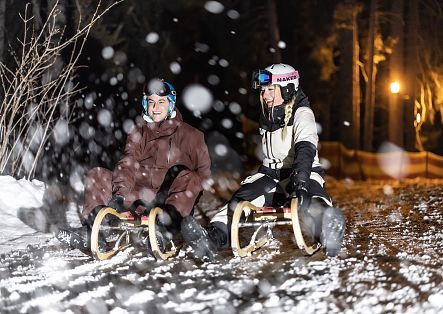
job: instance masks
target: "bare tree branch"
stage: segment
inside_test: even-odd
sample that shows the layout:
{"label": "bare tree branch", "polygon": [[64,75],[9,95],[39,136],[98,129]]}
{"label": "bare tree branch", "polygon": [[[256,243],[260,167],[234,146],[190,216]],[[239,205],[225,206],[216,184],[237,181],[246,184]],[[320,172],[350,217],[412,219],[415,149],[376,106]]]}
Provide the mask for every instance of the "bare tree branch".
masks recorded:
{"label": "bare tree branch", "polygon": [[[79,59],[91,30],[98,20],[114,6],[125,0],[118,0],[103,9],[100,0],[93,13],[84,25],[80,17],[76,33],[70,37],[64,36],[65,27],[58,25],[58,19],[61,12],[58,6],[60,0],[56,0],[41,27],[37,32],[35,26],[35,16],[29,16],[29,5],[26,6],[24,14],[20,15],[25,29],[22,38],[17,40],[21,44],[20,55],[13,55],[16,64],[10,66],[0,63],[0,159],[0,172],[10,171],[12,175],[19,173],[26,173],[29,178],[33,176],[45,146],[54,129],[58,118],[63,119],[68,123],[73,113],[66,112],[65,116],[58,117],[56,110],[62,104],[68,104],[72,98],[79,90],[78,85],[73,83],[73,79],[78,66]],[[61,60],[62,51],[68,47],[71,52],[64,65]]]}

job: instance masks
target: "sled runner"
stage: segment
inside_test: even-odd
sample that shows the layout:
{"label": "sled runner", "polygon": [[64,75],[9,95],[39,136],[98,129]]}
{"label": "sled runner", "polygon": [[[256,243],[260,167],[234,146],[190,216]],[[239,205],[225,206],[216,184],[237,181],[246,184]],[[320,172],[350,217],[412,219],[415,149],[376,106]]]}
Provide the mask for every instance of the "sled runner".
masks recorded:
{"label": "sled runner", "polygon": [[[136,200],[126,212],[119,213],[114,209],[110,207],[105,207],[100,210],[96,216],[93,225],[91,235],[91,249],[93,257],[100,260],[105,260],[110,258],[119,252],[133,245],[141,244],[147,247],[149,245],[152,252],[157,259],[165,260],[177,253],[177,249],[172,240],[168,243],[161,243],[165,239],[159,237],[158,217],[162,214],[163,209],[159,207],[151,207],[150,204],[140,200]],[[140,206],[144,207],[142,211],[135,210]]]}
{"label": "sled runner", "polygon": [[266,244],[272,237],[272,227],[279,225],[292,225],[295,238],[298,248],[304,251],[307,255],[311,255],[321,248],[321,244],[317,242],[313,243],[308,243],[303,235],[298,215],[298,203],[297,199],[292,199],[290,208],[284,207],[258,207],[247,201],[240,202],[236,207],[233,214],[231,229],[231,244],[234,254],[244,257]]}

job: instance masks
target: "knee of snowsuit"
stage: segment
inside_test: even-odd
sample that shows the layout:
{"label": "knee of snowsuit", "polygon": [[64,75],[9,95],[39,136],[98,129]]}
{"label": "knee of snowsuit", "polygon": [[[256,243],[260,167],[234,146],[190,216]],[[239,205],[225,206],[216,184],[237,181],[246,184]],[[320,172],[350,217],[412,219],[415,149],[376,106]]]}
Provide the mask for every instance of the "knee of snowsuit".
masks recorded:
{"label": "knee of snowsuit", "polygon": [[89,216],[94,210],[98,206],[102,206],[107,204],[112,194],[112,171],[108,169],[100,167],[96,167],[88,171],[85,179],[84,206],[81,216],[82,221],[90,220]]}

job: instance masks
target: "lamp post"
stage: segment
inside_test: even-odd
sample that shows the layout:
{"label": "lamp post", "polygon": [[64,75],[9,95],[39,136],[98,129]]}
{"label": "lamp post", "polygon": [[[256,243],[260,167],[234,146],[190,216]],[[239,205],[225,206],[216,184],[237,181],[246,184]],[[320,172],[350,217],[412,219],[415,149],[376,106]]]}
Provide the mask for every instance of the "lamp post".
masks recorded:
{"label": "lamp post", "polygon": [[393,80],[390,84],[389,106],[388,110],[389,112],[389,116],[388,135],[389,141],[403,148],[403,109],[400,94],[401,89],[401,85],[399,81]]}

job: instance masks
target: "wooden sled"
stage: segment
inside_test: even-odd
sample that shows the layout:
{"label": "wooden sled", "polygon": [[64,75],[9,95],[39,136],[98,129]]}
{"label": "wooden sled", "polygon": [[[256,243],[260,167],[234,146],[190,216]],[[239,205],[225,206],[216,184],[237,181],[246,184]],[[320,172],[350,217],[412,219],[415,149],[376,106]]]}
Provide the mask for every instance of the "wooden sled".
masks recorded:
{"label": "wooden sled", "polygon": [[[232,220],[231,231],[231,246],[234,254],[239,256],[244,257],[266,244],[272,237],[272,227],[279,225],[292,225],[295,238],[298,248],[302,250],[305,254],[309,255],[313,254],[322,247],[320,243],[307,244],[301,230],[298,214],[298,203],[297,199],[292,199],[290,208],[280,207],[258,207],[247,201],[240,202],[235,208]],[[247,229],[245,228],[254,229],[248,233],[253,233],[249,240],[247,234],[244,242],[244,235],[240,235],[240,229]]]}
{"label": "wooden sled", "polygon": [[98,213],[94,221],[91,234],[91,249],[93,257],[99,260],[105,260],[110,258],[119,252],[133,245],[135,241],[145,240],[149,242],[152,252],[157,259],[165,260],[173,256],[177,253],[177,249],[173,242],[169,244],[167,249],[163,250],[159,247],[158,241],[156,235],[156,223],[158,216],[162,214],[163,208],[155,207],[150,210],[148,216],[144,215],[133,210],[129,210],[119,214],[115,209],[108,207],[104,207]]}

